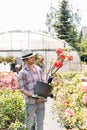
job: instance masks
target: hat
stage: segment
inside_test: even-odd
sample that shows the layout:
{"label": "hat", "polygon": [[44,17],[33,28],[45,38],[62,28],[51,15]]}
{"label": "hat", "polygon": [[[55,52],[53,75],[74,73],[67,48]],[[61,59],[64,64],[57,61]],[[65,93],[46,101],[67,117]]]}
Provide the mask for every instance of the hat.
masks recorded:
{"label": "hat", "polygon": [[23,50],[21,54],[22,58],[23,59],[27,59],[28,58],[36,55],[36,53],[31,51],[30,49],[26,49],[24,50]]}

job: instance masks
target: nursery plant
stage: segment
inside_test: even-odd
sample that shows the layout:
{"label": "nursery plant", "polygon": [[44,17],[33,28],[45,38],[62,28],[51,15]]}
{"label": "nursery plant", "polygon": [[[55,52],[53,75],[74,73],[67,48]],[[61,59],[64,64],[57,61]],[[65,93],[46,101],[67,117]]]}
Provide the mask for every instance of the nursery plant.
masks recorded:
{"label": "nursery plant", "polygon": [[[24,98],[22,94],[21,94],[19,90],[15,89],[17,90],[14,90],[10,88],[1,88],[0,91],[0,130],[5,130],[3,129],[8,130],[12,130],[12,129],[14,130],[13,127],[13,126],[16,126],[17,122],[20,122],[17,124],[21,124],[20,127],[21,125],[21,129],[24,125],[24,120],[25,118],[24,113],[25,115],[24,110]],[[15,129],[16,130],[20,130],[18,129],[17,129],[14,127]],[[14,124],[15,124],[15,125],[11,125]],[[23,130],[22,128],[21,130]]]}
{"label": "nursery plant", "polygon": [[[70,72],[70,73],[65,73],[67,74],[61,73],[56,73],[56,81],[51,83],[53,86],[53,92],[52,92],[54,96],[55,100],[53,105],[52,108],[53,117],[59,122],[68,130],[87,130],[87,83],[85,84],[84,85],[81,81],[81,78],[80,73],[75,72]],[[71,75],[69,74],[71,73]]]}
{"label": "nursery plant", "polygon": [[71,53],[70,52],[71,50],[67,48],[61,49],[63,48],[58,48],[57,50],[56,48],[55,54],[56,52],[57,56],[56,60],[52,62],[50,67],[47,73],[46,78],[49,84],[50,83],[51,83],[55,74],[58,70],[64,66],[64,64],[73,60],[73,56],[69,54]]}

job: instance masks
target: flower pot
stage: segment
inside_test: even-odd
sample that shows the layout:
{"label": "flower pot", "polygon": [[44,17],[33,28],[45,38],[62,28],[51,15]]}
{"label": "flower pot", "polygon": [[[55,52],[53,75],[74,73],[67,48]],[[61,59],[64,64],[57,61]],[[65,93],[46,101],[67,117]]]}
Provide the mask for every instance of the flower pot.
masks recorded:
{"label": "flower pot", "polygon": [[52,89],[52,86],[47,83],[41,82],[42,81],[37,81],[35,87],[35,91],[33,92],[39,96],[43,96],[41,97],[47,98],[47,97],[50,93]]}

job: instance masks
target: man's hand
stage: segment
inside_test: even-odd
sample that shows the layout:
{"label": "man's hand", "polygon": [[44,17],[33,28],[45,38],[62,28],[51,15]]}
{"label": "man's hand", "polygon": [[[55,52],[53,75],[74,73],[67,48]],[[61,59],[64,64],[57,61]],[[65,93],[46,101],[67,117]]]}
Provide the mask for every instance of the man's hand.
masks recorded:
{"label": "man's hand", "polygon": [[38,98],[39,96],[35,94],[32,94],[32,98]]}
{"label": "man's hand", "polygon": [[49,76],[48,83],[51,83],[53,79],[54,78],[50,77]]}

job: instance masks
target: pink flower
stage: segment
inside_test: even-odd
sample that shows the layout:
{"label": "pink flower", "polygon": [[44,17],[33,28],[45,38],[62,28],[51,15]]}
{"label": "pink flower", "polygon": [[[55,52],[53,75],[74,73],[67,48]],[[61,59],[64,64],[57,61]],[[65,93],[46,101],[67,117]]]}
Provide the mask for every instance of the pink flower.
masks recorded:
{"label": "pink flower", "polygon": [[68,115],[73,116],[74,114],[74,113],[73,109],[69,108],[68,107],[65,111],[65,115]]}
{"label": "pink flower", "polygon": [[83,91],[81,92],[87,92],[87,86],[82,86],[81,90]]}
{"label": "pink flower", "polygon": [[60,91],[58,94],[57,92],[57,98],[60,102],[63,98],[63,95]]}
{"label": "pink flower", "polygon": [[[13,89],[17,89],[18,88],[18,84],[17,75],[16,74],[12,72],[8,73],[4,73],[4,72],[1,74],[2,76],[0,79],[0,83],[2,88],[8,88],[8,87]],[[4,74],[4,77],[3,75]],[[6,75],[5,76],[5,74],[6,74]]]}
{"label": "pink flower", "polygon": [[83,112],[84,110],[84,115],[87,116],[87,108],[84,108]]}
{"label": "pink flower", "polygon": [[82,100],[82,101],[85,105],[87,102],[87,94],[84,94]]}

